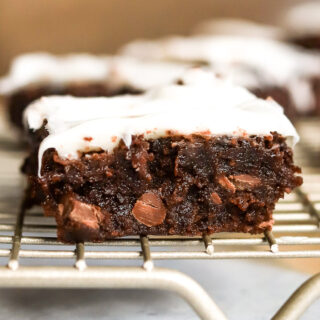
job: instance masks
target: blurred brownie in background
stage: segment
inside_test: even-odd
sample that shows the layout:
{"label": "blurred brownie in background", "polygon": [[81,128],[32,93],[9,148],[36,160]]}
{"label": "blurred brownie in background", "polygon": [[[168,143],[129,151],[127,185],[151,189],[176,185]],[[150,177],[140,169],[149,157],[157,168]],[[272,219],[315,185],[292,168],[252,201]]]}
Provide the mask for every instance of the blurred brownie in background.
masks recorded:
{"label": "blurred brownie in background", "polygon": [[292,42],[296,44],[304,47],[310,49],[320,50],[320,1],[304,1],[292,6],[287,10],[284,13],[280,18],[281,19],[279,23],[284,28],[287,33],[287,38]]}
{"label": "blurred brownie in background", "polygon": [[113,96],[127,94],[138,94],[143,92],[153,86],[164,84],[178,78],[186,67],[179,64],[160,62],[144,62],[133,58],[112,56],[98,56],[86,54],[73,54],[62,56],[56,56],[45,53],[32,53],[18,56],[13,62],[9,74],[0,80],[0,94],[4,96],[8,109],[10,120],[16,127],[22,129],[22,115],[24,110],[29,103],[43,96],[56,95],[70,95],[81,97]]}
{"label": "blurred brownie in background", "polygon": [[194,29],[194,34],[213,35],[227,35],[266,38],[275,39],[280,40],[284,38],[284,33],[282,29],[278,27],[238,18],[216,18],[209,20],[203,22],[197,25]]}
{"label": "blurred brownie in background", "polygon": [[103,241],[109,238],[132,235],[186,235],[191,236],[221,232],[241,232],[260,233],[271,229],[273,224],[272,213],[277,201],[302,183],[302,177],[295,175],[301,170],[294,165],[292,148],[299,138],[294,128],[279,105],[272,100],[259,99],[245,89],[214,77],[212,73],[196,69],[188,71],[178,82],[154,88],[141,95],[131,95],[107,98],[45,97],[31,104],[24,114],[29,131],[47,130],[41,142],[30,154],[24,169],[29,181],[29,201],[39,201],[46,215],[55,216],[58,227],[58,240],[65,242],[90,241]]}
{"label": "blurred brownie in background", "polygon": [[152,60],[171,61],[204,65],[211,69],[214,73],[223,78],[245,87],[258,96],[264,98],[271,97],[284,107],[286,114],[292,119],[299,115],[315,114],[320,111],[320,107],[318,95],[320,94],[318,89],[320,76],[320,57],[314,54],[303,51],[293,46],[274,40],[254,36],[208,35],[197,35],[190,37],[184,37],[174,36],[157,40],[137,40],[123,47],[121,53],[125,55]]}
{"label": "blurred brownie in background", "polygon": [[[282,15],[279,24],[283,27],[287,34],[286,37],[288,41],[294,44],[313,51],[316,54],[320,55],[320,1],[304,1],[295,5],[294,5]],[[320,115],[320,76],[313,78],[312,85],[317,97],[315,97],[317,108],[317,114]]]}

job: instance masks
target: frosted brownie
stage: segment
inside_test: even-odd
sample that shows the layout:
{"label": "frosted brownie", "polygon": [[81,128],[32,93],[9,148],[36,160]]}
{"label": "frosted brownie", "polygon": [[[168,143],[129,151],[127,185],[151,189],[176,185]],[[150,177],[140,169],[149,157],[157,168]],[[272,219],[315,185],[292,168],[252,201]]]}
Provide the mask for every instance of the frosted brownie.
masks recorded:
{"label": "frosted brownie", "polygon": [[82,97],[107,96],[112,96],[130,93],[135,94],[141,93],[153,86],[164,84],[173,80],[180,76],[185,67],[183,66],[171,63],[158,63],[144,62],[133,58],[112,56],[99,56],[84,54],[76,54],[61,56],[56,56],[44,53],[34,53],[20,56],[13,61],[9,74],[0,80],[0,93],[6,97],[9,115],[12,123],[16,126],[22,128],[22,115],[23,111],[29,103],[43,96],[54,95],[70,95]]}
{"label": "frosted brownie", "polygon": [[[143,95],[106,98],[45,97],[31,104],[25,112],[25,123],[32,136],[41,138],[40,146],[31,153],[24,166],[24,172],[28,175],[29,187],[28,197],[30,202],[40,202],[46,215],[55,216],[58,227],[58,239],[64,242],[85,241],[102,241],[109,238],[132,235],[187,235],[191,236],[221,232],[241,232],[260,233],[271,229],[273,224],[272,213],[277,201],[302,183],[302,177],[295,175],[301,170],[293,164],[292,148],[299,138],[294,128],[279,105],[271,99],[265,100],[259,99],[245,89],[213,77],[212,73],[192,69],[176,83],[152,89]],[[34,138],[34,146],[39,142]]]}
{"label": "frosted brownie", "polygon": [[139,40],[128,44],[120,51],[124,54],[131,56],[154,60],[196,63],[207,66],[220,76],[246,88],[263,99],[270,96],[283,106],[287,115],[291,118],[301,114],[313,114],[320,110],[320,105],[317,106],[317,99],[319,92],[316,87],[320,78],[320,57],[300,50],[294,47],[275,40],[243,36],[217,36],[199,35],[191,37],[171,37],[158,40]]}
{"label": "frosted brownie", "polygon": [[291,8],[285,11],[284,14],[280,16],[280,23],[287,32],[287,36],[288,40],[294,43],[304,47],[310,49],[320,50],[320,5],[319,1],[303,1],[303,2],[291,6]]}

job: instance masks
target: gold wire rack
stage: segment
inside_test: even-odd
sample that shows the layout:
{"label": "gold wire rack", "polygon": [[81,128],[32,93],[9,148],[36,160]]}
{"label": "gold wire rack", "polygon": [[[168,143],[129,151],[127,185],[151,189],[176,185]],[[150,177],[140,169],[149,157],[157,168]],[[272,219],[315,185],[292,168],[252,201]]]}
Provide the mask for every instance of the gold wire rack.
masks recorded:
{"label": "gold wire rack", "polygon": [[[78,243],[73,246],[59,243],[56,238],[56,227],[53,219],[43,216],[40,210],[18,210],[19,194],[13,195],[9,186],[2,195],[0,201],[0,272],[0,287],[43,288],[137,288],[169,290],[175,292],[185,299],[202,319],[226,319],[224,314],[199,284],[183,273],[170,269],[159,268],[154,265],[156,260],[167,259],[237,259],[260,258],[272,259],[283,258],[320,258],[320,174],[306,174],[304,185],[279,203],[274,213],[275,224],[272,231],[261,235],[225,233],[193,238],[183,237],[157,237],[153,236],[131,237],[106,241],[102,243]],[[272,319],[297,319],[320,295],[320,272],[301,286],[288,300]],[[112,260],[130,260],[141,261],[141,266],[111,266],[107,264]],[[4,172],[0,175],[7,178],[11,175]],[[96,263],[97,260],[106,264],[102,266]],[[56,260],[60,262],[59,266],[55,265]],[[12,185],[12,190],[16,190],[16,186]],[[23,264],[28,259],[28,265]]]}

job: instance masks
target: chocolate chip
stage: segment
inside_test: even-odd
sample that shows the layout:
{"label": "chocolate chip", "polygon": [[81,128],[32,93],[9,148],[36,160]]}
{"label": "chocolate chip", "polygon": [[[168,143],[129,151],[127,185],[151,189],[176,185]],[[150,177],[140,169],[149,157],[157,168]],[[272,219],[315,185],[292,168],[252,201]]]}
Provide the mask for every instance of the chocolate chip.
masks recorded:
{"label": "chocolate chip", "polygon": [[166,216],[166,209],[160,197],[156,194],[152,192],[146,192],[139,198],[132,209],[132,213],[136,220],[145,225],[149,227],[160,225],[164,220]]}
{"label": "chocolate chip", "polygon": [[211,194],[211,198],[213,203],[218,205],[222,204],[222,201],[220,197],[216,192],[212,192]]}
{"label": "chocolate chip", "polygon": [[74,223],[78,223],[88,228],[93,229],[99,229],[99,222],[102,217],[101,209],[96,206],[85,203],[78,200],[71,196],[66,196],[63,200],[63,204],[59,204],[59,209],[60,213]]}
{"label": "chocolate chip", "polygon": [[233,183],[225,176],[222,176],[218,177],[218,182],[222,187],[226,189],[232,193],[235,193],[236,189]]}
{"label": "chocolate chip", "polygon": [[133,138],[133,140],[129,151],[127,154],[127,160],[131,160],[132,166],[138,173],[140,177],[149,182],[152,180],[152,176],[149,172],[149,168],[148,166],[149,162],[153,161],[154,157],[153,153],[148,153],[149,147],[149,143],[145,141],[141,142],[141,137],[137,137],[139,138]]}

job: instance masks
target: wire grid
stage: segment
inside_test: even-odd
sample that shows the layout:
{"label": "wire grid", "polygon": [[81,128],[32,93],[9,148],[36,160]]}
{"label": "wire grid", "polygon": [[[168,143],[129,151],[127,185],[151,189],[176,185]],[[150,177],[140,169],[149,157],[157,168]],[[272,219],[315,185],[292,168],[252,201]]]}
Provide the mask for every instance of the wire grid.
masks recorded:
{"label": "wire grid", "polygon": [[[78,243],[73,246],[67,246],[57,241],[55,235],[56,227],[52,218],[44,217],[39,210],[26,212],[22,210],[17,215],[7,212],[0,212],[0,244],[8,247],[0,249],[0,257],[8,258],[6,262],[9,268],[16,270],[19,266],[19,258],[33,258],[35,262],[39,259],[74,259],[74,266],[82,270],[86,268],[88,260],[140,260],[146,269],[152,269],[154,260],[165,259],[221,259],[244,258],[313,258],[320,257],[320,213],[318,209],[320,205],[320,175],[310,175],[304,189],[299,188],[285,200],[279,202],[274,215],[275,224],[272,231],[268,231],[261,235],[254,235],[230,233],[224,233],[192,238],[188,237],[164,237],[152,236],[132,237],[108,240],[102,243]],[[311,195],[307,193],[308,188],[319,191]]]}

